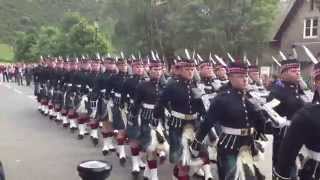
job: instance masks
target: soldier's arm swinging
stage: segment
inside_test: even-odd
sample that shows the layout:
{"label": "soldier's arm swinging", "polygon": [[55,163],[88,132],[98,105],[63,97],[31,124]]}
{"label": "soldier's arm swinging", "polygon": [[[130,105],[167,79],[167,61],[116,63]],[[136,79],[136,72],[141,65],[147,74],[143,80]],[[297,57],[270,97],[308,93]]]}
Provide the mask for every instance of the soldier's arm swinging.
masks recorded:
{"label": "soldier's arm swinging", "polygon": [[290,175],[290,168],[287,168],[293,166],[295,162],[297,156],[303,144],[310,136],[311,130],[313,129],[308,117],[307,116],[306,111],[305,113],[303,109],[301,111],[297,112],[295,116],[293,117],[291,126],[289,128],[280,148],[279,154],[278,156],[279,160],[278,161],[279,163],[275,174],[281,175],[279,176],[281,177],[289,177]]}

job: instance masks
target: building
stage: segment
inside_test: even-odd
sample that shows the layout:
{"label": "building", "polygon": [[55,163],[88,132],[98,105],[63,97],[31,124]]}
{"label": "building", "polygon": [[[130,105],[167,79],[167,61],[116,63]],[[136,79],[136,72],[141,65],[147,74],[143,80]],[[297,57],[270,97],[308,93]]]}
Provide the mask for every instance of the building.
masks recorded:
{"label": "building", "polygon": [[276,52],[280,50],[284,51],[286,55],[291,52],[291,48],[293,44],[297,46],[298,58],[302,61],[309,61],[309,58],[302,48],[301,46],[304,45],[312,51],[315,56],[320,56],[320,27],[319,23],[320,19],[320,0],[280,0],[280,11],[279,15],[275,21],[273,29],[272,39],[270,43],[272,49]]}

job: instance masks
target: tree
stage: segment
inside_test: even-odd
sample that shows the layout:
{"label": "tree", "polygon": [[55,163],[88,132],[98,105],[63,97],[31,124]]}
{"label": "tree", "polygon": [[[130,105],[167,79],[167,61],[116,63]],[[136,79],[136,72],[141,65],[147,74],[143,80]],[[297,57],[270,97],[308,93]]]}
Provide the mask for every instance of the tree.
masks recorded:
{"label": "tree", "polygon": [[87,55],[94,56],[98,53],[106,54],[112,50],[110,41],[106,33],[100,31],[97,23],[90,23],[86,18],[82,17],[77,13],[67,13],[61,24],[58,26],[43,26],[35,32],[25,33],[22,32],[18,34],[16,42],[15,54],[17,55],[14,57],[18,60],[35,60],[42,55],[43,56],[51,55],[52,56],[76,56]]}
{"label": "tree", "polygon": [[25,33],[21,32],[19,32],[18,31],[17,36],[18,37],[15,43],[16,45],[14,48],[15,59],[19,61],[32,61],[36,59],[36,53],[35,48],[37,41],[37,34],[34,32],[29,32]]}
{"label": "tree", "polygon": [[104,54],[109,53],[107,52],[111,50],[111,46],[109,42],[106,35],[99,31],[98,27],[97,27],[92,24],[88,24],[90,23],[86,20],[81,20],[79,24],[74,25],[70,30],[70,31],[67,35],[67,43],[69,51],[70,54],[79,56],[83,54],[87,54],[93,56],[98,52]]}
{"label": "tree", "polygon": [[167,55],[171,55],[186,48],[193,49],[200,53],[207,54],[212,51],[223,55],[229,52],[239,57],[245,52],[250,55],[255,56],[259,54],[266,45],[266,40],[277,6],[277,0],[241,0],[237,1],[229,0],[146,0],[125,0],[119,1],[113,0],[109,0],[108,9],[111,16],[117,19],[113,39],[118,48],[126,50],[129,53],[134,53],[136,48],[147,54],[151,49],[156,49]]}
{"label": "tree", "polygon": [[41,55],[45,56],[49,55],[54,56],[58,56],[60,55],[59,46],[60,43],[65,43],[65,41],[61,42],[61,38],[60,38],[62,35],[60,29],[56,27],[50,26],[45,26],[41,27],[38,33],[38,37],[36,46],[35,47],[36,50],[34,50],[38,52],[35,54],[39,57]]}

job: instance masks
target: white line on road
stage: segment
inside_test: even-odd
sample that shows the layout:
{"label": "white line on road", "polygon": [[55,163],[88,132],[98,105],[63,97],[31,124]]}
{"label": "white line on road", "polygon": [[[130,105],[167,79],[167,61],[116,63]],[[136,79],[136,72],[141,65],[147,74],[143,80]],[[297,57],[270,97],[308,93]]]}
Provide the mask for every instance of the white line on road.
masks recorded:
{"label": "white line on road", "polygon": [[18,90],[19,89],[14,89],[14,93],[15,92],[19,94],[22,94],[22,91]]}
{"label": "white line on road", "polygon": [[32,95],[28,95],[28,98],[32,99],[36,99],[36,96]]}
{"label": "white line on road", "polygon": [[9,89],[13,88],[9,85],[5,84],[4,86]]}

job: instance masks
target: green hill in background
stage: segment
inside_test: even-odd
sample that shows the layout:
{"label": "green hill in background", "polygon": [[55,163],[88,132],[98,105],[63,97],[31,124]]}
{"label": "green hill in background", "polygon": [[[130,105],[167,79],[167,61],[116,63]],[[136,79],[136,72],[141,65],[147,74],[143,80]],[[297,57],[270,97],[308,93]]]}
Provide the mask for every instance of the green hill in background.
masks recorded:
{"label": "green hill in background", "polygon": [[107,6],[108,0],[0,0],[0,42],[10,44],[14,44],[15,37],[16,32],[21,31],[25,32],[27,31],[31,31],[43,25],[55,25],[59,23],[63,17],[66,12],[80,12],[81,16],[85,17],[92,21],[97,19],[99,22],[101,27],[105,27],[105,30],[113,29],[102,25],[104,24],[108,24],[108,20],[105,14],[107,13],[105,9]]}
{"label": "green hill in background", "polygon": [[13,60],[13,56],[14,56],[12,47],[7,45],[8,44],[0,44],[0,61],[2,61],[9,62]]}

